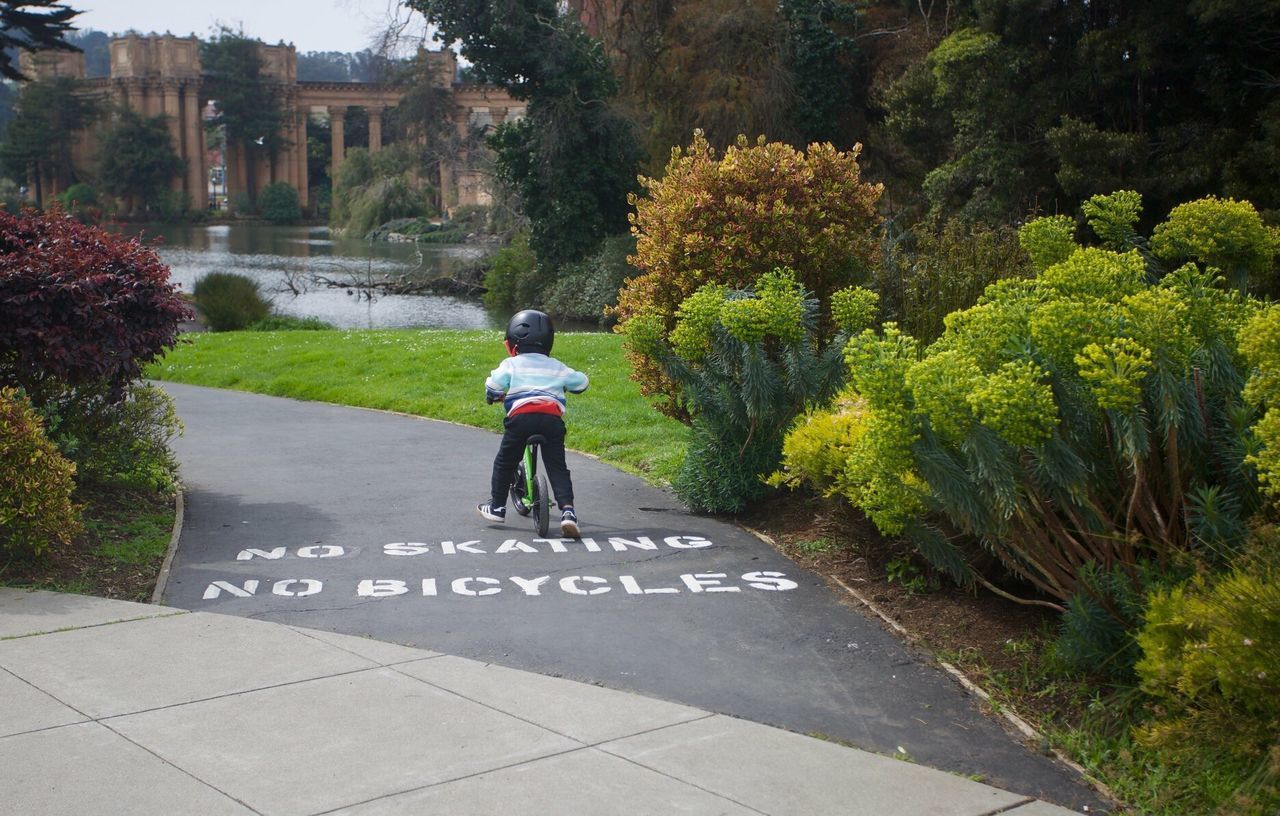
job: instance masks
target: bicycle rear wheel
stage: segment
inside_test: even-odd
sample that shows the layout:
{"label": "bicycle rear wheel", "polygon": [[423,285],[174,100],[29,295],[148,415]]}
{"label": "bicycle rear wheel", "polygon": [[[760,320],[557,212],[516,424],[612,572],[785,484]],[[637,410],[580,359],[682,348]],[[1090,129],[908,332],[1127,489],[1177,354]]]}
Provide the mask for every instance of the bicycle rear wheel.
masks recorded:
{"label": "bicycle rear wheel", "polygon": [[536,474],[534,482],[534,494],[532,504],[532,510],[539,536],[546,537],[548,533],[550,521],[550,501],[548,487],[545,477],[541,474]]}

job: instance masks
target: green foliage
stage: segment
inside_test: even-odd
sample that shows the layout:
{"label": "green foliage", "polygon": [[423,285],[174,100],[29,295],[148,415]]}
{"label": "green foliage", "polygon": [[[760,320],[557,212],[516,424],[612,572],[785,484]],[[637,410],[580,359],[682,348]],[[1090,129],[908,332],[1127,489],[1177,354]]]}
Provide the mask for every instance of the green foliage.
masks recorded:
{"label": "green foliage", "polygon": [[1032,267],[1038,272],[1042,272],[1046,269],[1067,259],[1078,247],[1074,239],[1075,225],[1072,219],[1065,215],[1059,215],[1034,219],[1026,224],[1018,233],[1019,241],[1031,260]]}
{"label": "green foliage", "polygon": [[[1108,654],[1121,674],[1133,657],[1126,640],[1151,580],[1144,564],[1159,564],[1163,576],[1191,555],[1213,564],[1229,558],[1240,540],[1240,521],[1256,504],[1255,486],[1246,464],[1248,415],[1239,408],[1244,371],[1235,335],[1258,307],[1221,286],[1213,271],[1187,265],[1152,283],[1133,227],[1141,202],[1135,195],[1094,198],[1088,210],[1091,225],[1112,244],[1128,251],[1077,247],[1064,257],[1069,221],[1031,222],[1023,240],[1043,268],[1033,280],[1008,280],[992,284],[975,306],[949,314],[940,339],[924,347],[892,325],[855,336],[846,347],[851,387],[835,416],[857,404],[857,422],[817,414],[793,431],[792,455],[778,481],[807,481],[848,498],[889,535],[906,534],[931,564],[963,580],[991,584],[956,544],[974,539],[1066,613],[1065,650],[1089,664]],[[1259,324],[1241,350],[1266,360],[1269,334],[1280,335],[1275,322]],[[814,428],[825,429],[834,450],[815,455]],[[1263,372],[1253,392],[1261,400],[1268,389]],[[930,533],[935,518],[945,525]]]}
{"label": "green foliage", "polygon": [[1275,757],[1276,736],[1280,731],[1280,639],[1280,577],[1276,570],[1275,531],[1262,531],[1256,554],[1225,574],[1197,576],[1184,583],[1152,594],[1144,625],[1137,639],[1143,654],[1136,666],[1143,691],[1154,698],[1157,715],[1137,729],[1138,741],[1159,751],[1165,762],[1198,761],[1207,752],[1258,770],[1236,795],[1237,804],[1250,805],[1231,812],[1268,813],[1280,805],[1280,770]]}
{"label": "green foliage", "polygon": [[414,177],[414,160],[409,148],[394,146],[375,154],[361,148],[349,151],[339,170],[330,215],[330,223],[335,228],[349,234],[363,237],[378,227],[397,219],[422,217],[431,213],[430,191],[422,189]]}
{"label": "green foliage", "polygon": [[846,148],[853,146],[843,140],[841,121],[857,103],[861,88],[857,87],[854,69],[859,55],[854,35],[866,12],[862,5],[835,0],[779,0],[776,14],[785,31],[784,51],[796,98],[789,118],[799,135],[799,143],[830,142]]}
{"label": "green foliage", "polygon": [[2,388],[0,392],[0,549],[10,556],[27,557],[38,556],[53,545],[69,543],[80,531],[79,508],[72,503],[74,465],[63,457],[45,435],[43,422],[24,395],[12,388]]}
{"label": "green foliage", "polygon": [[1242,395],[1246,401],[1261,408],[1263,414],[1252,430],[1259,444],[1249,455],[1248,462],[1256,468],[1261,488],[1273,503],[1280,499],[1280,307],[1272,305],[1252,317],[1239,333],[1240,352],[1253,368]]}
{"label": "green foliage", "polygon": [[632,124],[612,104],[618,85],[601,44],[585,32],[575,16],[552,0],[518,0],[504,4],[500,11],[465,0],[409,0],[407,5],[423,14],[445,42],[461,41],[461,55],[471,62],[478,80],[503,85],[515,98],[528,101],[525,118],[501,125],[488,142],[496,154],[496,176],[517,192],[530,223],[530,244],[541,265],[554,269],[590,254],[604,237],[627,230],[627,194],[633,190],[641,153]]}
{"label": "green foliage", "polygon": [[[613,312],[621,321],[617,329],[630,338],[636,318],[649,328],[656,319],[663,340],[675,327],[677,307],[705,283],[744,288],[777,267],[793,269],[800,284],[818,298],[822,311],[818,317],[818,338],[825,342],[834,332],[828,301],[834,291],[866,279],[876,257],[879,217],[873,208],[881,188],[861,181],[856,149],[845,154],[828,145],[812,145],[807,154],[780,143],[749,142],[743,137],[719,158],[703,135],[698,132],[689,148],[675,149],[662,179],[643,178],[646,196],[631,199],[636,209],[633,221],[637,244],[631,263],[642,273],[628,281]],[[658,397],[658,409],[675,417],[683,416],[678,390],[636,343],[628,340],[634,352],[629,356],[644,393]]]}
{"label": "green foliage", "polygon": [[66,77],[29,82],[20,91],[17,113],[6,129],[4,141],[0,145],[0,160],[5,176],[22,185],[32,178],[37,208],[44,206],[45,181],[57,180],[69,185],[77,180],[72,157],[73,148],[81,133],[98,117],[99,107],[95,101],[76,92],[76,81]]}
{"label": "green foliage", "polygon": [[1213,196],[1174,207],[1166,222],[1156,227],[1151,240],[1151,247],[1156,256],[1171,267],[1192,261],[1221,270],[1233,286],[1242,291],[1247,287],[1263,293],[1272,293],[1275,288],[1274,274],[1277,253],[1280,249],[1280,230],[1265,226],[1253,205],[1247,201],[1221,200]]}
{"label": "green foliage", "polygon": [[144,117],[127,108],[118,112],[114,122],[101,136],[98,145],[99,173],[104,190],[113,195],[143,206],[145,211],[154,212],[154,201],[162,191],[167,191],[171,179],[183,172],[184,164],[175,151],[164,115]]}
{"label": "green foliage", "polygon": [[635,239],[629,235],[620,235],[606,238],[595,253],[582,260],[562,267],[557,277],[543,293],[542,307],[554,316],[604,324],[609,319],[606,310],[617,305],[619,291],[628,279],[638,274],[638,270],[629,264],[627,259],[635,250]]}
{"label": "green foliage", "polygon": [[232,331],[242,329],[267,317],[269,312],[269,305],[260,294],[258,284],[248,277],[232,273],[215,273],[207,275],[197,281],[193,293],[196,306],[204,316],[213,331]]}
{"label": "green foliage", "polygon": [[[883,99],[886,125],[870,147],[878,160],[886,153],[895,200],[937,214],[1006,224],[1031,212],[1058,212],[1086,197],[1124,187],[1136,189],[1161,213],[1179,202],[1215,193],[1255,201],[1264,212],[1280,205],[1275,157],[1280,131],[1280,107],[1265,84],[1249,80],[1259,72],[1280,74],[1280,57],[1267,35],[1280,23],[1280,8],[1238,2],[1170,3],[1148,0],[1112,4],[1084,3],[1029,4],[1021,0],[986,0],[980,3],[951,4],[931,15],[922,5],[918,16],[903,8],[900,41],[873,55],[871,99]],[[878,14],[890,14],[890,4],[876,4]]]}
{"label": "green foliage", "polygon": [[292,185],[285,182],[275,182],[264,186],[258,198],[258,208],[261,216],[271,222],[279,224],[296,222],[301,219],[302,215],[298,194]]}
{"label": "green foliage", "polygon": [[527,231],[516,234],[508,245],[498,250],[491,258],[484,277],[485,293],[484,304],[491,309],[502,311],[512,311],[518,308],[524,308],[525,298],[531,287],[531,283],[536,281],[537,260],[530,246]]}
{"label": "green foliage", "polygon": [[1030,274],[1026,254],[1019,245],[1014,230],[1007,228],[994,228],[952,220],[940,225],[924,221],[907,232],[897,232],[893,224],[888,224],[884,240],[883,261],[875,276],[875,288],[880,292],[885,319],[894,322],[914,337],[926,342],[936,339],[943,331],[943,318],[950,313],[973,305],[988,285],[1000,280],[1025,277]]}
{"label": "green foliage", "polygon": [[148,203],[148,208],[160,222],[170,223],[179,222],[192,216],[192,201],[190,195],[182,191],[171,189],[164,189],[157,192]]}
{"label": "green foliage", "polygon": [[136,384],[131,386],[125,400],[104,407],[93,419],[92,431],[87,442],[80,447],[75,457],[81,481],[92,481],[133,489],[169,494],[178,488],[178,464],[167,444],[183,430],[171,398],[162,389],[147,385]]}
{"label": "green foliage", "polygon": [[817,335],[818,301],[807,295],[791,271],[781,269],[759,277],[753,288],[736,290],[713,284],[702,287],[678,307],[675,328],[666,342],[656,337],[649,350],[669,378],[679,387],[693,417],[691,439],[684,463],[672,484],[678,496],[694,510],[706,512],[738,512],[764,492],[763,477],[779,466],[785,429],[807,405],[828,399],[839,385],[842,372],[840,343],[821,344]]}
{"label": "green foliage", "polygon": [[97,193],[88,183],[78,182],[57,195],[56,199],[59,205],[63,210],[84,223],[94,223],[101,214]]}

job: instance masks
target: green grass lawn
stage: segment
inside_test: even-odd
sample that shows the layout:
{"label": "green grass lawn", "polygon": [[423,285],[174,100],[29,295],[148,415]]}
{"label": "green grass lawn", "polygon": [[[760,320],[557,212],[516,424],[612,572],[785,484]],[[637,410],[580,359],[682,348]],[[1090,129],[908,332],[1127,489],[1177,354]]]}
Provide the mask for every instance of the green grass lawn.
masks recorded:
{"label": "green grass lawn", "polygon": [[[497,331],[398,330],[239,332],[188,334],[164,360],[148,369],[147,376],[155,379],[402,412],[501,432],[501,405],[485,405],[483,381],[506,354]],[[598,333],[566,333],[557,335],[554,355],[568,365],[589,374],[589,391],[569,398],[567,445],[660,484],[670,481],[682,459],[687,439],[687,427],[654,411],[631,380],[618,335]]]}

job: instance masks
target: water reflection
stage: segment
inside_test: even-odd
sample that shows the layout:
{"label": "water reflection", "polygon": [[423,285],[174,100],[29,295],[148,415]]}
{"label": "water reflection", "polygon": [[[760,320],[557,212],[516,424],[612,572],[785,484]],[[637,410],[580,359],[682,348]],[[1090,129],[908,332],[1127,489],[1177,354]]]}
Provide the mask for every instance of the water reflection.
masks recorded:
{"label": "water reflection", "polygon": [[320,281],[348,282],[405,276],[426,279],[453,274],[461,267],[478,259],[481,250],[463,245],[417,245],[334,238],[325,227],[294,227],[257,224],[227,225],[130,225],[124,231],[162,240],[156,251],[171,269],[172,279],[185,291],[192,291],[197,280],[212,272],[233,272],[255,279],[278,313],[300,317],[316,317],[341,328],[433,327],[438,328],[494,328],[504,325],[505,317],[491,315],[476,301],[436,295],[379,295],[370,300],[356,287],[329,288]]}

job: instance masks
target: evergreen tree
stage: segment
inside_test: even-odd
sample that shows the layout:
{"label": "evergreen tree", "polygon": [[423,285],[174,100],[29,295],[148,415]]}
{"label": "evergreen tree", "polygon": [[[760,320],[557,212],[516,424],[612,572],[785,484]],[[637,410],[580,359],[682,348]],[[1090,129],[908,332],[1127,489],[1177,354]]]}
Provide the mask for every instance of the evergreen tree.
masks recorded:
{"label": "evergreen tree", "polygon": [[617,83],[600,44],[588,36],[574,17],[561,14],[556,0],[409,0],[406,4],[423,14],[446,42],[460,42],[462,55],[473,64],[476,80],[504,86],[515,98],[528,101],[527,116],[521,121],[502,125],[489,141],[497,155],[497,175],[518,192],[531,225],[530,243],[542,264],[552,270],[586,255],[606,236],[627,230],[627,194],[636,188],[636,173],[641,155],[631,122],[614,108]]}
{"label": "evergreen tree", "polygon": [[12,80],[28,79],[13,64],[14,48],[30,51],[52,50],[77,51],[81,50],[65,39],[72,30],[71,21],[81,12],[54,0],[0,0],[0,76]]}
{"label": "evergreen tree", "polygon": [[218,112],[213,124],[226,126],[228,144],[239,144],[245,165],[246,190],[251,201],[256,198],[255,169],[257,158],[264,155],[273,160],[287,145],[283,134],[285,117],[278,87],[262,74],[262,61],[258,53],[259,43],[240,32],[223,27],[214,38],[201,44],[201,60],[206,79],[210,83]]}
{"label": "evergreen tree", "polygon": [[164,116],[145,117],[128,109],[121,111],[115,124],[103,133],[99,145],[99,172],[102,188],[113,195],[126,200],[131,212],[139,200],[148,211],[152,202],[183,169],[184,164],[174,149]]}
{"label": "evergreen tree", "polygon": [[6,176],[21,184],[33,182],[37,207],[43,207],[45,181],[65,186],[75,182],[76,178],[71,152],[77,133],[87,127],[98,115],[98,105],[88,98],[77,94],[74,80],[63,78],[31,82],[22,88],[18,102],[18,112],[7,128],[4,141],[0,146],[0,162]]}

